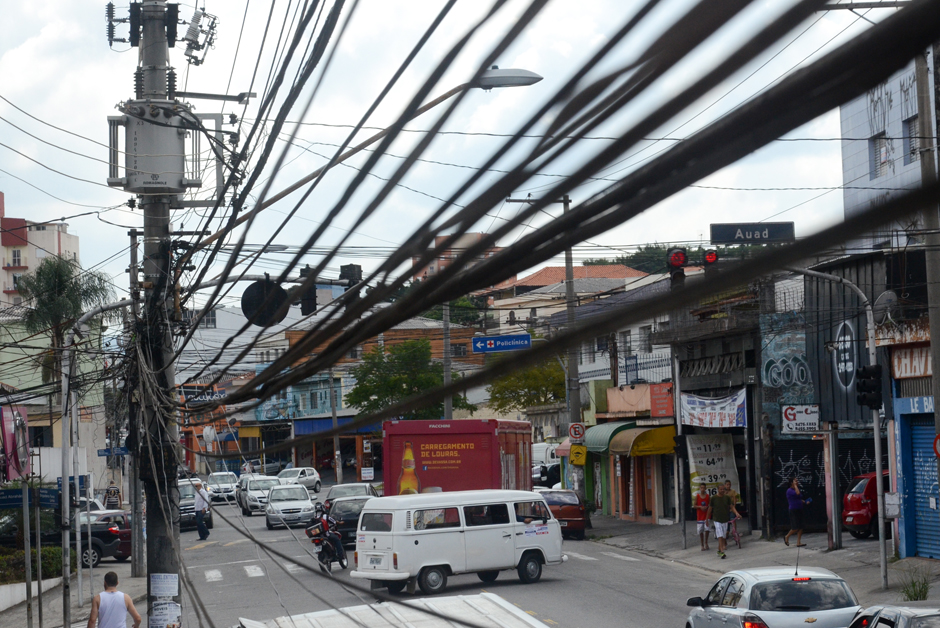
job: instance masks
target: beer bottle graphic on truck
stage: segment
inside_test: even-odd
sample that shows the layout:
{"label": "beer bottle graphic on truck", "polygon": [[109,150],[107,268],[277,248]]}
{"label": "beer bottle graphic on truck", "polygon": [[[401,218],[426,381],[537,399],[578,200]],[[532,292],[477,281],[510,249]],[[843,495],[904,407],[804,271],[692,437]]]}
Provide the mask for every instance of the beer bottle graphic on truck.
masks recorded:
{"label": "beer bottle graphic on truck", "polygon": [[421,492],[420,481],[415,470],[415,461],[411,441],[406,441],[405,444],[402,462],[402,470],[399,479],[399,494],[415,494]]}

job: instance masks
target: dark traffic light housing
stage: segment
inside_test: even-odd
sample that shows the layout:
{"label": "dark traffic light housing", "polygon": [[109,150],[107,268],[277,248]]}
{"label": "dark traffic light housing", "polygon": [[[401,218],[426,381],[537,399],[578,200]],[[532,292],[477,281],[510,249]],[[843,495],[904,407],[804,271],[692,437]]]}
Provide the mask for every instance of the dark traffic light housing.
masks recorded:
{"label": "dark traffic light housing", "polygon": [[856,380],[857,402],[860,406],[866,406],[874,410],[880,409],[883,403],[882,384],[882,367],[879,363],[872,365],[860,367],[856,370]]}
{"label": "dark traffic light housing", "polygon": [[[303,316],[307,316],[316,312],[317,308],[317,290],[316,283],[303,292],[301,299],[301,312]],[[305,278],[308,277],[312,269],[307,264],[304,269],[300,269],[300,276]]]}
{"label": "dark traffic light housing", "polygon": [[684,268],[688,263],[688,254],[685,248],[672,248],[667,251],[667,264],[670,276],[671,288],[677,288],[683,285],[685,278]]}
{"label": "dark traffic light housing", "polygon": [[677,457],[683,459],[687,457],[687,436],[680,434],[673,437],[675,445],[675,453]]}

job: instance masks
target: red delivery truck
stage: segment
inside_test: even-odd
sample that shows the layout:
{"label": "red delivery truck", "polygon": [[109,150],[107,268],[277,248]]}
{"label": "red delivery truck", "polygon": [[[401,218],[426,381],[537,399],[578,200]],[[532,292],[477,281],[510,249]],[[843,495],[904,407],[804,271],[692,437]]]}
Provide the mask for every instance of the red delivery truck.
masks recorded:
{"label": "red delivery truck", "polygon": [[383,463],[385,495],[429,492],[486,489],[504,489],[531,490],[531,426],[529,422],[488,419],[463,419],[447,421],[405,420],[386,421],[383,425]]}

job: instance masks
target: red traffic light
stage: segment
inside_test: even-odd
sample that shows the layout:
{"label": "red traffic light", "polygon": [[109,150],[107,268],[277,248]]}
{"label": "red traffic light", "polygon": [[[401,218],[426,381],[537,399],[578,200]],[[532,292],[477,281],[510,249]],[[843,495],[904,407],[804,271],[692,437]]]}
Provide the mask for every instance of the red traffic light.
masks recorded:
{"label": "red traffic light", "polygon": [[678,248],[676,249],[670,249],[667,253],[667,264],[673,268],[681,268],[688,264],[688,256],[685,249]]}
{"label": "red traffic light", "polygon": [[704,261],[706,265],[715,264],[718,260],[718,255],[717,251],[713,250],[707,250],[704,255]]}

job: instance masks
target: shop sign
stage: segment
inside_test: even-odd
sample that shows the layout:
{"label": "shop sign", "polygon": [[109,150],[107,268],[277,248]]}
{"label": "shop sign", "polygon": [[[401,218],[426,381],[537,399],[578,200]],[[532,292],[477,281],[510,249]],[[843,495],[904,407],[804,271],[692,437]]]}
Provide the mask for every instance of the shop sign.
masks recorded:
{"label": "shop sign", "polygon": [[929,345],[913,347],[896,347],[891,349],[892,364],[892,376],[896,379],[906,379],[932,376],[932,364]]}
{"label": "shop sign", "polygon": [[583,445],[571,445],[569,455],[569,463],[572,465],[583,466],[586,464],[587,456],[587,447]]}
{"label": "shop sign", "polygon": [[820,413],[818,405],[786,405],[781,407],[782,417],[782,433],[799,433],[819,430],[819,421]]}
{"label": "shop sign", "polygon": [[737,427],[746,427],[746,392],[743,388],[737,392],[727,397],[713,398],[702,397],[686,393],[681,393],[681,423],[687,425],[712,428]]}
{"label": "shop sign", "polygon": [[650,384],[650,407],[651,417],[656,417],[660,418],[669,417],[673,417],[675,413],[673,391],[673,383]]}

